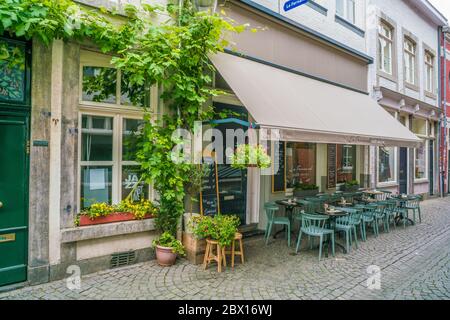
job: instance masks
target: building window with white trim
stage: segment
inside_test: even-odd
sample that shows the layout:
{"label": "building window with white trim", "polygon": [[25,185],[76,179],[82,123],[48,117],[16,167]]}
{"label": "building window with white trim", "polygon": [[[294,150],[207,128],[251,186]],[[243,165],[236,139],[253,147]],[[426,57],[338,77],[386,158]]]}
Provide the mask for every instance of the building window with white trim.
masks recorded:
{"label": "building window with white trim", "polygon": [[378,183],[391,183],[396,181],[396,147],[378,147],[378,159],[377,163],[378,171]]}
{"label": "building window with white trim", "polygon": [[425,90],[430,93],[434,93],[434,55],[428,51],[426,51],[425,54]]}
{"label": "building window with white trim", "polygon": [[416,148],[414,153],[415,165],[415,178],[416,180],[427,179],[427,165],[426,142],[420,145],[420,147]]}
{"label": "building window with white trim", "polygon": [[404,60],[405,66],[404,70],[405,76],[405,81],[410,84],[415,85],[416,85],[416,44],[410,39],[406,37],[405,36],[404,43]]}
{"label": "building window with white trim", "polygon": [[379,70],[388,74],[392,75],[393,69],[393,62],[392,58],[393,54],[393,29],[386,24],[382,22],[379,27],[379,35],[378,39],[379,43],[378,50],[378,64]]}
{"label": "building window with white trim", "polygon": [[137,83],[131,80],[132,76],[123,73],[109,64],[111,57],[95,53],[83,51],[81,57],[80,80],[82,84],[80,92],[80,130],[81,134],[79,143],[80,183],[80,208],[85,209],[94,203],[103,202],[110,204],[118,203],[129,196],[134,201],[150,198],[150,187],[141,178],[140,166],[136,159],[136,146],[143,127],[143,106],[149,106],[150,90],[144,83]]}
{"label": "building window with white trim", "polygon": [[336,0],[336,14],[338,15],[349,22],[353,24],[355,24],[355,1],[353,0]]}

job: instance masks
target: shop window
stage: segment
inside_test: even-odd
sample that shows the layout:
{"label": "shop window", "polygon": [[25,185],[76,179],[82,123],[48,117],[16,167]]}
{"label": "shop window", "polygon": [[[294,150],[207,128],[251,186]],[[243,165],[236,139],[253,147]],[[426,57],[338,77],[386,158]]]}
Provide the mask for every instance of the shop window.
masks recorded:
{"label": "shop window", "polygon": [[81,143],[81,209],[85,208],[97,202],[115,203],[125,198],[133,191],[132,200],[136,201],[149,197],[149,186],[143,182],[139,182],[141,174],[139,165],[136,161],[136,144],[143,120],[130,118],[119,114],[108,116],[82,114]]}
{"label": "shop window", "polygon": [[308,143],[287,143],[286,152],[286,161],[287,183],[287,187],[290,188],[300,184],[316,185],[316,144]]}
{"label": "shop window", "polygon": [[426,179],[427,177],[427,164],[426,143],[422,143],[420,147],[415,149],[415,154],[414,152],[415,158],[415,179],[419,180],[422,179]]}
{"label": "shop window", "polygon": [[390,183],[396,181],[396,147],[378,147],[378,165],[377,163],[378,170],[378,183]]}
{"label": "shop window", "polygon": [[337,183],[343,183],[357,179],[356,178],[356,146],[350,145],[337,145],[336,150],[336,175]]}
{"label": "shop window", "polygon": [[26,85],[25,76],[26,58],[24,44],[19,43],[15,43],[0,39],[0,101],[21,103],[19,102],[24,102],[25,98],[25,83]]}

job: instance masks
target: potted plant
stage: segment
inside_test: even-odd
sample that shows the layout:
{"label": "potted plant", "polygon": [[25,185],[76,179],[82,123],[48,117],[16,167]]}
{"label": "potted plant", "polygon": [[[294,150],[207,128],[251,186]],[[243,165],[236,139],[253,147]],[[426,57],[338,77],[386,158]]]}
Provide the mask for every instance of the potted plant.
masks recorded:
{"label": "potted plant", "polygon": [[194,234],[199,238],[203,238],[215,240],[223,247],[230,246],[234,238],[241,220],[237,216],[233,215],[223,215],[219,214],[214,216],[205,216],[195,217],[194,220],[195,221]]}
{"label": "potted plant", "polygon": [[153,245],[155,248],[156,254],[156,258],[159,265],[164,266],[172,266],[175,262],[178,255],[183,255],[185,254],[183,245],[180,241],[176,239],[173,235],[166,231],[166,232],[162,233],[161,236],[153,241]]}
{"label": "potted plant", "polygon": [[347,181],[342,185],[341,186],[341,191],[352,192],[352,191],[356,191],[358,190],[360,185],[358,180],[350,180],[352,181]]}
{"label": "potted plant", "polygon": [[110,205],[106,203],[94,203],[83,211],[76,219],[76,226],[85,226],[109,223],[124,221],[154,218],[157,214],[159,208],[149,200],[142,200],[138,202],[133,202],[128,199],[126,199],[115,205]]}
{"label": "potted plant", "polygon": [[255,167],[263,169],[271,167],[271,158],[266,151],[261,145],[242,144],[237,146],[235,153],[231,157],[231,167],[238,169],[246,169],[249,167]]}
{"label": "potted plant", "polygon": [[319,187],[314,184],[300,183],[295,184],[294,195],[295,197],[299,197],[301,198],[314,196],[318,194],[319,192]]}

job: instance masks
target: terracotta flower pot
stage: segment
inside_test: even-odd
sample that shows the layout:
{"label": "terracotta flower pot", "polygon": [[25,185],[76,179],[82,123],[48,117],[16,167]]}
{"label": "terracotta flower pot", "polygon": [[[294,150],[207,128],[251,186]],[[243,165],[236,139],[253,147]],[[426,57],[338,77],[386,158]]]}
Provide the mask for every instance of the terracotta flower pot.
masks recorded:
{"label": "terracotta flower pot", "polygon": [[176,253],[173,253],[172,248],[168,247],[165,247],[157,245],[156,248],[156,256],[158,264],[162,266],[171,266],[175,263],[177,255]]}

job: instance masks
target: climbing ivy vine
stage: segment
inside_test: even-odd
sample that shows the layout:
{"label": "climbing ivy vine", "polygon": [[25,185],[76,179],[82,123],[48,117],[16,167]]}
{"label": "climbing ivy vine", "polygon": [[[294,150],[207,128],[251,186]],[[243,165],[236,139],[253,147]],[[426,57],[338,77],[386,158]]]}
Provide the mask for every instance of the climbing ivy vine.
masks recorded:
{"label": "climbing ivy vine", "polygon": [[[155,221],[161,230],[175,234],[180,216],[184,211],[185,186],[190,182],[189,178],[197,166],[172,161],[172,151],[178,141],[172,139],[172,132],[180,127],[192,131],[195,121],[204,121],[212,118],[215,114],[211,107],[205,107],[206,101],[220,92],[211,88],[211,73],[214,69],[207,56],[220,51],[230,44],[228,37],[230,33],[239,33],[245,30],[248,26],[236,24],[223,14],[212,14],[195,11],[191,0],[185,0],[181,9],[171,1],[166,6],[143,4],[138,8],[132,5],[124,5],[123,12],[91,9],[79,5],[69,0],[1,0],[0,5],[0,34],[37,40],[48,46],[54,39],[73,40],[91,39],[104,53],[114,53],[113,64],[127,74],[130,85],[143,86],[159,85],[162,92],[161,97],[168,109],[168,113],[157,121],[153,121],[150,110],[146,109],[144,127],[138,143],[137,157],[143,171],[143,176],[148,182],[152,182],[160,198],[160,213]],[[155,23],[156,17],[161,22]]]}

